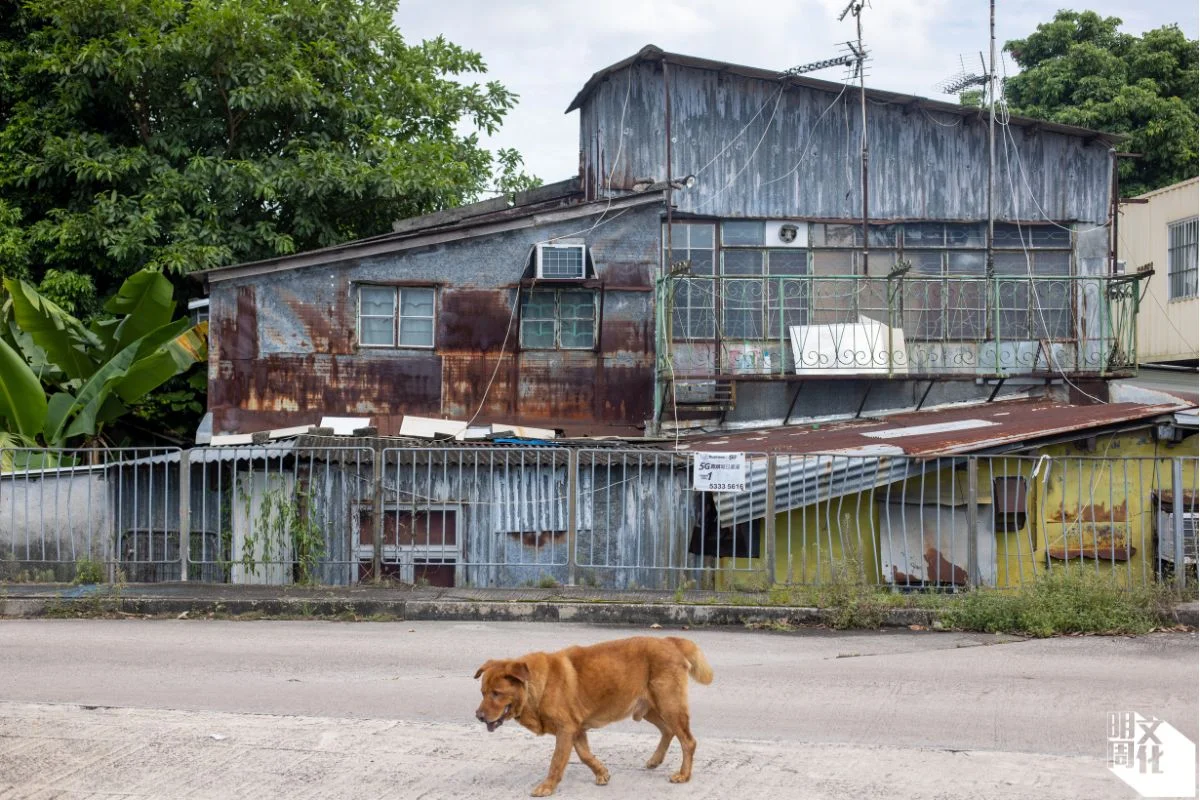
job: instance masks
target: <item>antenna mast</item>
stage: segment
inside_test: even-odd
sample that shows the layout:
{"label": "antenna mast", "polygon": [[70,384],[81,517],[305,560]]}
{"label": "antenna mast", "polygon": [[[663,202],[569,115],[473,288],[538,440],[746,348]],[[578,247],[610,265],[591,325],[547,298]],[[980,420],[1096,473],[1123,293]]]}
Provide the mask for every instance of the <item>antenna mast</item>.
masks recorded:
{"label": "antenna mast", "polygon": [[940,82],[936,87],[945,94],[958,94],[970,86],[984,86],[989,110],[987,188],[986,205],[987,223],[986,246],[986,273],[989,278],[994,274],[995,160],[996,52],[995,25],[995,0],[990,0],[990,26],[989,58],[988,63],[984,65],[983,53],[979,53],[983,74],[967,73],[964,65],[960,64],[960,72]]}
{"label": "antenna mast", "polygon": [[856,69],[859,78],[861,119],[861,177],[863,250],[862,275],[868,275],[869,247],[868,210],[869,195],[868,180],[869,157],[867,125],[867,109],[865,93],[865,71],[862,64],[865,58],[862,31],[862,12],[867,0],[851,0],[838,17],[840,23],[847,14],[853,14],[856,20],[857,38],[857,46],[850,45],[858,58]]}
{"label": "antenna mast", "polygon": [[988,221],[986,247],[986,275],[990,279],[994,273],[994,206],[995,184],[994,178],[995,162],[995,114],[996,74],[995,67],[996,49],[995,26],[995,0],[990,0],[990,49],[988,70],[986,74],[989,103],[989,130],[988,134],[989,144],[987,213]]}
{"label": "antenna mast", "polygon": [[848,13],[853,13],[857,21],[857,42],[845,42],[848,53],[834,58],[813,62],[792,68],[783,73],[780,77],[795,76],[833,66],[847,66],[853,69],[852,78],[855,74],[859,79],[862,135],[861,140],[862,176],[862,222],[863,254],[862,273],[867,275],[867,263],[869,250],[868,229],[868,179],[867,110],[865,92],[864,66],[867,56],[862,39],[861,11],[870,0],[852,0],[837,18],[840,23]]}

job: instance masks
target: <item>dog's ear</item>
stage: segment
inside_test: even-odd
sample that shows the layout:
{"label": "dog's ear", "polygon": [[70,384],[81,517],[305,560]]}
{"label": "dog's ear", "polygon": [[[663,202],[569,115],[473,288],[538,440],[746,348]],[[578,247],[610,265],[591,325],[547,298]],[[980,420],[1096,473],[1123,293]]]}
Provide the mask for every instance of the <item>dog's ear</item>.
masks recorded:
{"label": "dog's ear", "polygon": [[522,661],[514,661],[509,664],[506,674],[515,680],[523,684],[528,683],[531,677],[529,669],[526,663]]}
{"label": "dog's ear", "polygon": [[482,665],[478,668],[474,675],[474,679],[478,679],[482,674],[485,671],[490,668],[497,663],[493,660],[488,660]]}

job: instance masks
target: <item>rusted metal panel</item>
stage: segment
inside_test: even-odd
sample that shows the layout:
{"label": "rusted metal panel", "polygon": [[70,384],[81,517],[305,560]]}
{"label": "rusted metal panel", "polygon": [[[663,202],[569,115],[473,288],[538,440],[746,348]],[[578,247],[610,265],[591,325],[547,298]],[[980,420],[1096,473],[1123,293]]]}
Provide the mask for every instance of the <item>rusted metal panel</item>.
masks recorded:
{"label": "rusted metal panel", "polygon": [[[679,212],[723,216],[853,219],[862,213],[859,165],[860,124],[856,90],[834,84],[782,82],[768,74],[750,78],[745,71],[723,71],[702,66],[672,68],[671,83],[673,176],[696,175],[696,187],[673,193]],[[867,117],[872,159],[869,174],[870,217],[877,219],[980,220],[986,218],[987,185],[980,175],[987,160],[987,125],[983,115],[964,115],[906,98],[872,102]],[[1090,141],[1088,132],[1045,126],[1015,133],[1005,128],[1003,145],[997,147],[997,173],[1003,186],[1007,175],[1022,191],[997,193],[996,215],[999,220],[1026,221],[1050,219],[1104,223],[1107,214],[1109,167],[1108,145],[1101,139]],[[666,180],[665,105],[661,65],[653,61],[639,61],[598,81],[580,104],[580,148],[590,195],[604,197],[610,187],[629,187],[638,179]]]}
{"label": "rusted metal panel", "polygon": [[516,316],[513,312],[511,300],[512,291],[491,289],[462,289],[447,287],[440,295],[437,343],[440,352],[468,352],[483,353],[498,352],[507,338],[510,352],[517,335]]}
{"label": "rusted metal panel", "polygon": [[[405,413],[557,428],[572,434],[636,435],[652,413],[655,358],[652,277],[657,267],[661,222],[657,207],[626,209],[590,221],[570,220],[387,255],[213,282],[213,340],[209,403],[216,433],[242,432],[315,423],[323,415],[370,416],[381,434],[395,434]],[[597,347],[593,350],[521,350],[514,298],[531,290],[533,246],[540,241],[570,236],[586,241],[594,274],[583,287],[597,293]],[[363,284],[437,286],[434,349],[366,348],[357,345],[357,286]]]}
{"label": "rusted metal panel", "polygon": [[214,415],[214,430],[219,432],[260,430],[316,423],[324,415],[370,416],[379,420],[380,427],[397,430],[403,414],[438,414],[441,406],[441,357],[434,354],[411,358],[391,358],[370,354],[343,356],[275,354],[251,361],[221,362],[220,376],[210,385],[209,406]]}

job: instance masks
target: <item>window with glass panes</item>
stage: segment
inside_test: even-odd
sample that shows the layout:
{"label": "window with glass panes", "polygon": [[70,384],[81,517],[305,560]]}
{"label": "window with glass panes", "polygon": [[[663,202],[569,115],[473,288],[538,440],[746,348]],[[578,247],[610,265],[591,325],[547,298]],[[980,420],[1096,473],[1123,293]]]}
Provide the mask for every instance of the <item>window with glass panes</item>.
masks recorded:
{"label": "window with glass panes", "polygon": [[435,288],[362,285],[358,287],[358,341],[361,346],[376,347],[432,348],[434,344]]}
{"label": "window with glass panes", "polygon": [[1073,300],[1071,288],[1071,231],[1058,225],[1022,225],[996,223],[994,235],[994,268],[997,281],[995,303],[999,338],[1004,339],[1070,339],[1073,334]]}
{"label": "window with glass panes", "polygon": [[523,349],[568,349],[589,350],[594,348],[596,335],[596,295],[594,291],[571,289],[535,289],[523,295],[521,300],[520,343]]}
{"label": "window with glass panes", "polygon": [[[995,285],[980,280],[986,276],[987,225],[980,223],[913,222],[901,224],[868,226],[870,275],[883,276],[902,260],[909,265],[898,300],[906,336],[912,339],[977,340],[994,334],[1006,339],[1069,339],[1073,334],[1073,301],[1071,289],[1071,231],[1056,224],[1025,225],[995,224]],[[813,289],[813,322],[854,322],[859,314],[885,319],[890,312],[884,298],[869,296],[876,282],[861,287],[852,282],[818,280]],[[813,226],[813,263],[816,276],[861,275],[862,227],[855,224],[826,224]]]}
{"label": "window with glass panes", "polygon": [[679,276],[668,284],[673,289],[669,301],[672,337],[679,340],[696,339],[712,339],[715,334],[715,307],[714,254],[715,226],[711,223],[673,223],[670,228],[670,242],[665,224],[663,231],[664,260],[667,273]]}
{"label": "window with glass panes", "polygon": [[724,221],[721,225],[720,267],[722,278],[721,311],[721,337],[730,340],[779,340],[785,337],[788,327],[808,323],[809,283],[803,276],[809,275],[808,250],[801,248],[767,248],[765,240],[765,222],[752,220]]}
{"label": "window with glass panes", "polygon": [[1169,300],[1197,297],[1198,292],[1198,217],[1168,224],[1168,264]]}

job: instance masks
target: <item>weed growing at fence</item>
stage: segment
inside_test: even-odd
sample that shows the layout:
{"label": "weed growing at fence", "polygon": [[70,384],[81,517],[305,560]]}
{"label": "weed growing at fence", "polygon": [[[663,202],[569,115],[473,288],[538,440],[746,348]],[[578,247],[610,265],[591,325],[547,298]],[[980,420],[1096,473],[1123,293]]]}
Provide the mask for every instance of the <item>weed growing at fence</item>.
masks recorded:
{"label": "weed growing at fence", "polygon": [[1170,592],[1159,587],[1119,587],[1108,577],[1082,567],[1069,567],[1046,575],[1014,592],[980,589],[947,599],[940,617],[944,625],[963,630],[1015,633],[1043,637],[1067,633],[1144,634],[1163,624],[1172,597]]}
{"label": "weed growing at fence", "polygon": [[86,557],[76,561],[74,583],[78,585],[83,584],[97,584],[105,582],[105,577],[104,564]]}
{"label": "weed growing at fence", "polygon": [[[252,532],[248,532],[243,539],[239,563],[249,574],[256,575],[260,564],[281,563],[292,568],[293,577],[297,583],[311,585],[318,584],[320,563],[326,554],[325,534],[321,526],[311,518],[312,496],[303,488],[298,486],[293,491],[282,486],[262,493],[257,519]],[[249,515],[252,502],[251,494],[243,490],[243,498]]]}
{"label": "weed growing at fence", "polygon": [[818,594],[821,606],[829,609],[832,613],[831,626],[837,629],[864,628],[878,628],[882,626],[889,608],[896,604],[889,601],[886,594],[874,586],[867,584],[857,563],[847,560],[839,566],[831,582],[819,587]]}

